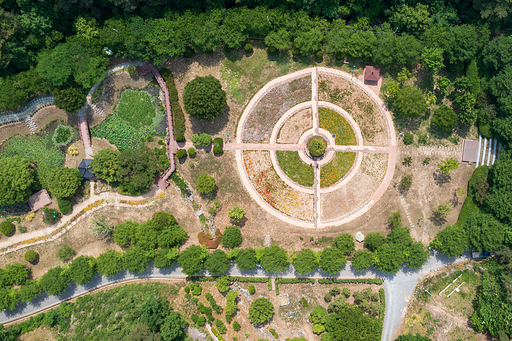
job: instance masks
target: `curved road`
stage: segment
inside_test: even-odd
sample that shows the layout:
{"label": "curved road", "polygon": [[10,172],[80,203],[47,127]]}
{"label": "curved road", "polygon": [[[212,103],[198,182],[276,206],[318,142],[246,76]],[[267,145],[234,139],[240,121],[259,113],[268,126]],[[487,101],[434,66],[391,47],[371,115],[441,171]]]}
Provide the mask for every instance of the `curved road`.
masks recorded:
{"label": "curved road", "polygon": [[[342,278],[346,279],[357,278],[384,278],[384,287],[386,295],[386,306],[384,323],[381,341],[391,341],[399,325],[409,299],[412,295],[420,277],[451,263],[471,259],[471,254],[468,250],[460,258],[449,258],[443,255],[433,253],[427,263],[419,270],[412,270],[404,267],[396,274],[388,274],[371,268],[365,271],[359,272],[352,268],[350,264],[333,277],[318,270],[307,277],[296,273],[291,265],[287,271],[274,275],[260,269],[249,271],[240,271],[236,265],[232,265],[226,274],[230,276],[286,278]],[[41,294],[30,303],[21,303],[13,310],[0,313],[0,323],[11,323],[57,305],[62,302],[105,286],[135,279],[149,278],[160,279],[183,279],[187,277],[176,263],[171,268],[159,269],[150,266],[143,274],[134,274],[124,270],[109,278],[97,275],[87,285],[77,285],[72,282],[65,291],[58,296],[51,296],[45,293]],[[204,276],[210,275],[206,270],[199,275]]]}

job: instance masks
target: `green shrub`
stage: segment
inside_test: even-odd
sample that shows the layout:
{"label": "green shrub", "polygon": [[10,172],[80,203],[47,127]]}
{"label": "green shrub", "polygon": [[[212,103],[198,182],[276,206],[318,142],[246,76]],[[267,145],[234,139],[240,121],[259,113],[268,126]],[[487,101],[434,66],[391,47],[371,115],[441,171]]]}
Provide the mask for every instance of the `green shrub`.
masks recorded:
{"label": "green shrub", "polygon": [[276,329],[270,328],[269,331],[272,335],[273,337],[277,339],[279,338],[279,334],[274,330]]}
{"label": "green shrub", "polygon": [[208,147],[212,142],[212,138],[209,134],[203,133],[199,134],[193,134],[191,138],[193,144],[196,145],[200,145],[204,147]]}
{"label": "green shrub", "polygon": [[75,251],[69,246],[67,245],[63,245],[63,247],[59,249],[57,253],[57,257],[62,261],[67,261],[67,260],[71,259],[71,257],[75,255]]}
{"label": "green shrub", "polygon": [[233,323],[233,328],[235,331],[239,331],[241,328],[240,324],[236,321]]}
{"label": "green shrub", "polygon": [[489,169],[486,165],[482,165],[475,169],[472,176],[469,181],[467,193],[467,196],[464,202],[458,218],[457,223],[462,226],[470,217],[480,212],[479,206],[475,197],[474,184],[478,182],[479,180],[484,179],[488,176]]}
{"label": "green shrub", "polygon": [[326,293],[324,296],[325,303],[326,302],[331,302],[332,298],[332,295],[330,293]]}
{"label": "green shrub", "polygon": [[184,149],[179,149],[176,154],[176,155],[179,159],[183,158],[187,156],[187,151]]}
{"label": "green shrub", "polygon": [[59,125],[55,130],[55,131],[52,137],[52,140],[56,146],[60,146],[67,145],[71,140],[73,135],[73,131],[71,127],[69,126],[63,125]]}
{"label": "green shrub", "polygon": [[213,141],[213,153],[216,154],[222,154],[223,152],[223,139],[219,137],[220,138],[215,138]]}
{"label": "green shrub", "polygon": [[183,100],[186,112],[191,116],[197,119],[207,120],[212,121],[222,114],[226,106],[226,95],[219,80],[210,75],[210,76],[201,77],[197,76],[185,85],[183,96]]}
{"label": "green shrub", "polygon": [[324,139],[320,137],[314,137],[309,140],[307,145],[308,149],[309,152],[312,157],[319,157],[323,155],[324,155],[326,148],[326,143]]}
{"label": "green shrub", "polygon": [[323,56],[323,51],[319,50],[321,51],[317,51],[315,54],[315,58],[318,60],[322,60],[324,55]]}
{"label": "green shrub", "polygon": [[253,46],[249,43],[247,43],[244,48],[246,53],[248,54],[252,53],[254,49],[253,50]]}
{"label": "green shrub", "polygon": [[410,133],[405,133],[403,139],[403,141],[405,145],[409,145],[413,143],[414,141],[414,135]]}
{"label": "green shrub", "polygon": [[14,233],[15,228],[14,224],[10,221],[8,221],[6,220],[0,224],[0,232],[5,235],[8,236],[9,236]]}
{"label": "green shrub", "polygon": [[29,250],[25,252],[24,257],[25,260],[30,263],[34,263],[38,258],[38,253],[32,250]]}
{"label": "green shrub", "polygon": [[[175,136],[175,140],[178,142],[185,142],[185,138],[184,134],[180,133],[176,133]],[[162,140],[161,140],[158,142],[162,141],[162,145],[164,144]]]}
{"label": "green shrub", "polygon": [[[163,141],[165,140],[159,139],[157,143],[160,145],[163,145],[161,146],[165,145],[165,142]],[[185,142],[183,141],[177,141],[180,142]],[[184,141],[184,136],[183,139]]]}
{"label": "green shrub", "polygon": [[131,76],[135,76],[138,72],[138,68],[134,65],[129,65],[131,66],[128,66],[126,70]]}
{"label": "green shrub", "polygon": [[[172,108],[173,119],[174,123],[174,130],[175,134],[179,133],[183,133],[185,130],[185,118],[184,113],[181,106],[179,102],[179,98],[177,89],[175,85],[174,79],[172,73],[169,69],[164,68],[160,70],[160,75],[164,78],[169,94],[169,101]],[[186,48],[185,56],[187,56],[187,51],[191,52],[191,57],[195,51],[189,47]],[[182,141],[178,141],[176,136],[176,140],[179,142],[184,142],[184,137]]]}
{"label": "green shrub", "polygon": [[215,183],[216,183],[215,179],[207,174],[203,174],[201,175],[200,175],[196,182],[196,186],[198,191],[203,194],[208,194],[212,192],[215,188]]}
{"label": "green shrub", "polygon": [[226,327],[222,321],[218,319],[215,320],[215,325],[218,329],[218,330],[221,334],[226,332]]}
{"label": "green shrub", "polygon": [[152,134],[150,134],[146,136],[146,141],[148,142],[152,142],[154,139],[154,135]]}
{"label": "green shrub", "polygon": [[196,155],[196,149],[192,147],[187,150],[188,155],[192,157]]}
{"label": "green shrub", "polygon": [[18,231],[21,233],[26,233],[27,231],[26,227],[21,225],[18,226]]}
{"label": "green shrub", "polygon": [[340,61],[341,60],[345,59],[345,53],[341,52],[336,52],[335,56],[336,60]]}
{"label": "green shrub", "polygon": [[56,210],[45,207],[44,208],[43,206],[42,211],[44,215],[44,219],[43,217],[44,222],[48,224],[49,225],[53,225],[58,221],[60,217],[60,213],[57,211]]}
{"label": "green shrub", "polygon": [[59,210],[62,214],[66,214],[70,212],[71,211],[71,207],[72,201],[68,199],[62,198],[57,198],[57,201]]}
{"label": "green shrub", "polygon": [[186,58],[190,58],[195,54],[195,50],[192,48],[188,46],[185,49],[185,51],[183,55]]}
{"label": "green shrub", "polygon": [[255,292],[255,286],[251,284],[250,286],[249,284],[248,290],[250,294],[254,294]]}
{"label": "green shrub", "polygon": [[296,57],[300,55],[300,50],[298,49],[299,48],[293,47],[291,51],[292,55],[295,57]]}

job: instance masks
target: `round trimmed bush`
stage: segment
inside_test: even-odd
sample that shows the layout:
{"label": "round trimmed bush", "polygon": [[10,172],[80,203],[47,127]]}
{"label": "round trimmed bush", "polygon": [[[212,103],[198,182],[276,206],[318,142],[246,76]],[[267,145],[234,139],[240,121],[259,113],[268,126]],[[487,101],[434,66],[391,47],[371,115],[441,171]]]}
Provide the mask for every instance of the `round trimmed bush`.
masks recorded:
{"label": "round trimmed bush", "polygon": [[326,143],[324,139],[320,137],[314,137],[309,140],[307,145],[308,149],[309,152],[312,157],[319,157],[323,155],[324,155],[326,148]]}
{"label": "round trimmed bush", "polygon": [[29,250],[25,252],[24,257],[25,260],[30,263],[34,263],[37,259],[38,257],[38,253],[32,250]]}
{"label": "round trimmed bush", "polygon": [[184,149],[179,149],[176,154],[176,155],[179,159],[183,158],[187,155],[187,151]]}
{"label": "round trimmed bush", "polygon": [[189,156],[195,156],[196,154],[196,149],[192,147],[188,149],[187,152]]}
{"label": "round trimmed bush", "polygon": [[255,286],[253,285],[249,285],[248,290],[250,294],[254,294],[255,292]]}
{"label": "round trimmed bush", "polygon": [[64,125],[59,125],[55,130],[54,135],[53,133],[52,139],[53,141],[56,146],[61,146],[66,145],[71,141],[73,134],[72,128],[68,126]]}
{"label": "round trimmed bush", "polygon": [[229,226],[231,227],[227,227],[222,236],[222,240],[221,241],[223,246],[227,248],[234,248],[239,246],[242,242],[242,236],[239,228],[235,226]]}
{"label": "round trimmed bush", "polygon": [[[185,142],[185,139],[184,134],[180,133],[176,133],[175,136],[175,140],[178,142]],[[161,143],[160,142],[161,141],[163,142],[163,140],[159,140],[159,142],[158,140],[159,144],[164,145],[164,143]]]}
{"label": "round trimmed bush", "polygon": [[215,187],[215,179],[207,174],[203,174],[197,179],[196,183],[198,191],[203,194],[207,194],[213,192],[213,191]]}
{"label": "round trimmed bush", "polygon": [[247,44],[246,44],[244,48],[246,53],[250,54],[251,53],[252,53],[254,49],[253,50],[253,46],[249,43]]}
{"label": "round trimmed bush", "polygon": [[434,111],[434,115],[432,119],[432,123],[444,130],[448,131],[453,129],[458,125],[459,119],[457,115],[452,108],[442,104],[439,108]]}
{"label": "round trimmed bush", "polygon": [[274,313],[274,307],[270,300],[266,298],[259,298],[253,301],[249,309],[249,318],[252,324],[257,325],[264,323],[269,321],[272,317]]}
{"label": "round trimmed bush", "polygon": [[11,235],[14,231],[15,228],[13,223],[9,221],[5,221],[0,224],[0,232],[5,235],[7,236]]}
{"label": "round trimmed bush", "polygon": [[413,143],[414,141],[414,135],[410,133],[405,133],[403,139],[404,144],[409,145]]}
{"label": "round trimmed bush", "polygon": [[223,152],[223,139],[221,138],[215,138],[213,141],[213,153],[216,154],[222,154]]}
{"label": "round trimmed bush", "polygon": [[323,51],[319,50],[321,51],[317,51],[315,54],[316,59],[318,60],[322,60],[324,55],[323,56]]}
{"label": "round trimmed bush", "polygon": [[212,121],[216,118],[221,115],[227,105],[226,94],[222,87],[220,81],[212,76],[208,76],[204,77],[197,77],[186,84],[183,97],[185,109],[188,114],[197,119],[207,120]]}

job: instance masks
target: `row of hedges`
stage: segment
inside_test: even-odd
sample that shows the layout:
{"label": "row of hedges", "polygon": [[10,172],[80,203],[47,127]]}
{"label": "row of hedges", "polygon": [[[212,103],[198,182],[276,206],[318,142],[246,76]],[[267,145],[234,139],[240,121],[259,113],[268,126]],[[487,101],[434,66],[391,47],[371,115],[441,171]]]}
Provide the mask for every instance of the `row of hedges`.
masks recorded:
{"label": "row of hedges", "polygon": [[328,278],[326,279],[320,279],[319,278],[318,283],[323,284],[332,284],[334,283],[339,284],[343,283],[356,284],[376,284],[380,285],[383,283],[382,279],[377,278],[375,279],[334,279]]}
{"label": "row of hedges", "polygon": [[[248,283],[268,283],[268,286],[269,290],[272,290],[271,280],[270,278],[252,277],[234,277],[228,276],[229,281],[234,281]],[[197,282],[210,282],[215,281],[221,276],[189,276],[185,279],[188,281]],[[314,279],[310,280],[314,283]]]}
{"label": "row of hedges", "polygon": [[464,202],[460,213],[458,218],[457,223],[461,226],[472,216],[480,212],[480,209],[476,201],[475,196],[473,185],[479,180],[488,176],[489,169],[487,165],[483,165],[478,167],[474,170],[473,174],[468,183],[467,196]]}
{"label": "row of hedges", "polygon": [[171,174],[170,179],[177,185],[180,190],[181,194],[186,197],[188,197],[190,192],[190,190],[188,186],[180,175],[176,171]]}
{"label": "row of hedges", "polygon": [[[386,303],[385,300],[385,292],[383,288],[380,288],[379,291],[379,295],[382,308],[382,311],[385,312]],[[383,322],[384,317],[384,313],[380,314],[380,318]]]}
{"label": "row of hedges", "polygon": [[167,88],[169,93],[169,100],[172,110],[174,125],[174,134],[183,134],[185,131],[185,118],[184,113],[179,102],[178,91],[177,91],[172,73],[169,69],[160,69],[160,73],[166,83]]}

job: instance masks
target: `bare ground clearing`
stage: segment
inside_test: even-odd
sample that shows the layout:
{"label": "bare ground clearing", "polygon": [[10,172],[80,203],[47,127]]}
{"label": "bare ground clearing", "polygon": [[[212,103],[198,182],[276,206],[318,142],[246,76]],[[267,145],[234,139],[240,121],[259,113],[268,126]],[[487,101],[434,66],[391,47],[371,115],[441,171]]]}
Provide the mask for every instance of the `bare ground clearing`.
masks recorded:
{"label": "bare ground clearing", "polygon": [[281,128],[278,135],[277,142],[280,143],[298,143],[299,139],[303,134],[306,131],[313,127],[312,111],[311,107],[298,112],[288,119]]}

